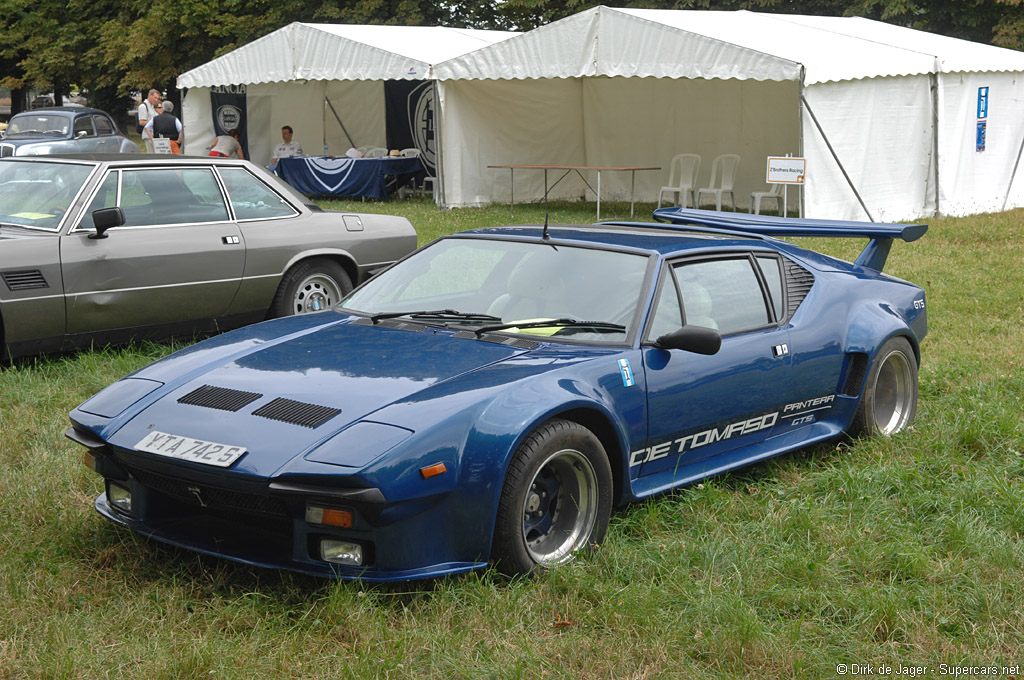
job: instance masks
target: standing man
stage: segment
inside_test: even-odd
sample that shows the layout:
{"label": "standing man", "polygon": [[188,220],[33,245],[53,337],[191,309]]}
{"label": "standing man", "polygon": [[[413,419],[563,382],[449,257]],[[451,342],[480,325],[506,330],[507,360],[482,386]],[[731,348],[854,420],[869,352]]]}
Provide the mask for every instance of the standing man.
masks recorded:
{"label": "standing man", "polygon": [[162,103],[162,112],[157,114],[154,118],[147,123],[144,129],[144,135],[147,145],[153,145],[153,138],[163,138],[171,140],[171,151],[175,154],[180,153],[180,145],[182,141],[183,130],[179,119],[173,115],[174,104],[169,100]]}
{"label": "standing man", "polygon": [[291,126],[285,125],[281,129],[283,142],[274,147],[271,163],[267,168],[274,170],[279,159],[305,155],[299,143],[293,141],[293,130]]}
{"label": "standing man", "polygon": [[143,135],[147,151],[153,154],[153,149],[152,138],[143,134],[143,131],[148,123],[154,119],[157,115],[156,106],[159,100],[160,92],[155,89],[150,89],[146,99],[139,105],[137,113],[137,132]]}

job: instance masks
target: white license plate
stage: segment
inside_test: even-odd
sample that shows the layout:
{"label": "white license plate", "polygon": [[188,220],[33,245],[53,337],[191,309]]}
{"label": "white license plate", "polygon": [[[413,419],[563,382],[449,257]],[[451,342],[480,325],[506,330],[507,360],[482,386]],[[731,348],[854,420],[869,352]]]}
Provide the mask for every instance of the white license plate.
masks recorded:
{"label": "white license plate", "polygon": [[135,447],[138,450],[188,461],[221,467],[228,467],[246,452],[246,448],[196,439],[153,430],[145,438],[137,443]]}

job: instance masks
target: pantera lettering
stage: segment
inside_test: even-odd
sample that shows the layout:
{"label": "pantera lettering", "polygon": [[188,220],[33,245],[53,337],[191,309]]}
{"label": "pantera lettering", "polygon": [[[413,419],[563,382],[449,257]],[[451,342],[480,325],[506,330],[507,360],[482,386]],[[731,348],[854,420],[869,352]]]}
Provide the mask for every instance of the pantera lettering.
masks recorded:
{"label": "pantera lettering", "polygon": [[[630,467],[667,457],[672,453],[677,454],[712,443],[729,439],[733,437],[749,434],[772,427],[777,421],[779,413],[773,412],[768,414],[733,423],[720,429],[714,428],[686,436],[651,447],[632,452],[630,459]],[[676,444],[674,452],[672,446]]]}

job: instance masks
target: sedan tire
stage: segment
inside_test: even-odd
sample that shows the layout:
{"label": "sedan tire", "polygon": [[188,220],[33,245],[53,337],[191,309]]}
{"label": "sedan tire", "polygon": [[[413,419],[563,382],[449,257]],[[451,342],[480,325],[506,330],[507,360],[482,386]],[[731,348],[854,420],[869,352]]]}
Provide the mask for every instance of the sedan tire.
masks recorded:
{"label": "sedan tire", "polygon": [[531,433],[515,453],[509,467],[499,502],[492,555],[500,571],[509,575],[531,574],[570,561],[578,551],[594,546],[602,540],[607,529],[612,503],[612,487],[610,463],[604,448],[596,436],[578,423],[553,419]]}
{"label": "sedan tire", "polygon": [[339,264],[326,258],[314,258],[298,263],[288,270],[282,279],[270,310],[270,317],[274,318],[322,311],[338,303],[353,287],[349,276]]}

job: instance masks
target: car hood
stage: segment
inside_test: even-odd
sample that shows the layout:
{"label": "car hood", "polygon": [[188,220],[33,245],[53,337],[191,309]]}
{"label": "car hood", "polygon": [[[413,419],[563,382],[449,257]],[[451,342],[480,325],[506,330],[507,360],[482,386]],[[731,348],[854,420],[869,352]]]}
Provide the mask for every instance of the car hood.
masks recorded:
{"label": "car hood", "polygon": [[[196,370],[194,357],[186,351],[178,362],[175,354],[132,378],[166,381],[166,385],[109,425],[100,432],[114,446],[132,449],[153,430],[235,446],[244,446],[248,452],[230,469],[242,473],[269,476],[293,458],[307,452],[349,426],[364,420],[373,421],[374,412],[392,404],[421,399],[423,391],[526,351],[502,344],[455,336],[449,331],[412,325],[413,330],[351,323],[351,319],[304,330],[279,340],[257,343]],[[180,369],[185,378],[172,381],[165,378]],[[79,410],[90,413],[88,401]]]}

